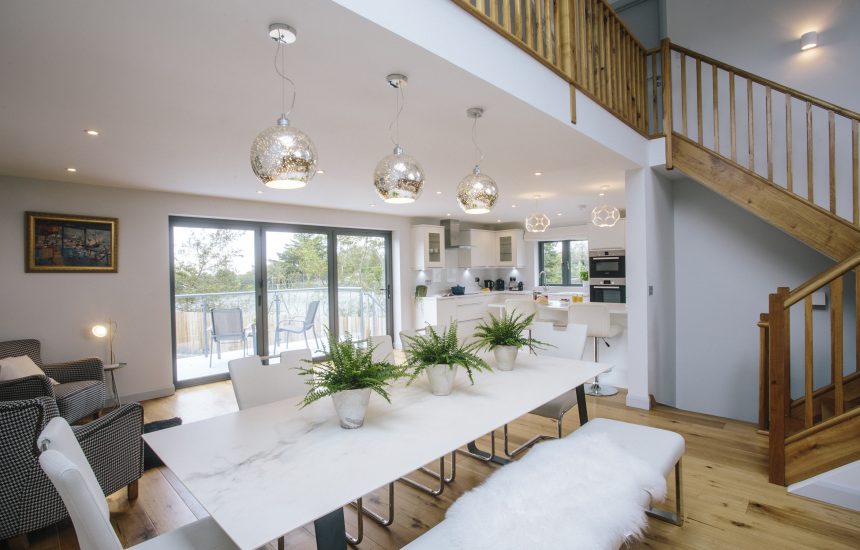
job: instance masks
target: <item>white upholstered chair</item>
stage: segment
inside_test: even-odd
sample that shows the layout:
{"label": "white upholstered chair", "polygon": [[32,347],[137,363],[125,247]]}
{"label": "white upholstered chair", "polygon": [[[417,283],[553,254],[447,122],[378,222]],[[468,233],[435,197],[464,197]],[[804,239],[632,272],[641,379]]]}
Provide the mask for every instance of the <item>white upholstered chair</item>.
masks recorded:
{"label": "white upholstered chair", "polygon": [[391,336],[387,335],[371,336],[368,341],[373,350],[372,358],[374,362],[393,361],[393,345]]}
{"label": "white upholstered chair", "polygon": [[[58,417],[51,420],[38,438],[38,447],[43,450],[39,458],[40,465],[62,498],[74,525],[80,547],[89,550],[122,550],[122,546],[111,524],[108,506],[99,484],[73,432],[65,419]],[[187,549],[232,550],[238,549],[210,516],[134,546],[137,550],[183,550]]]}
{"label": "white upholstered chair", "polygon": [[306,393],[306,386],[302,377],[293,367],[304,365],[301,359],[310,359],[311,355],[307,349],[281,352],[281,362],[273,365],[263,365],[260,356],[252,356],[229,361],[228,366],[236,399],[240,409],[244,409],[265,404],[292,397],[301,396]]}
{"label": "white upholstered chair", "polygon": [[[593,358],[594,362],[599,362],[599,345],[601,340],[608,346],[607,338],[617,337],[623,330],[621,326],[612,324],[609,311],[603,303],[584,303],[582,304],[571,304],[569,311],[569,324],[581,324],[587,326],[587,336],[594,339],[594,347]],[[586,388],[586,394],[593,396],[610,396],[618,393],[618,389],[612,386],[601,386],[599,382],[599,376],[597,376],[594,383]]]}

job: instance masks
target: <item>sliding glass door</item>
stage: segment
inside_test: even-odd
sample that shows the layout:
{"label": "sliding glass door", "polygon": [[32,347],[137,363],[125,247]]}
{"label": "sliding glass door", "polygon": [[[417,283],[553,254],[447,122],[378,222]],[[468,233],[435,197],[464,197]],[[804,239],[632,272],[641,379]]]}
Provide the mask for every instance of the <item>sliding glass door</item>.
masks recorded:
{"label": "sliding glass door", "polygon": [[328,329],[340,337],[366,338],[391,333],[391,237],[389,232],[348,230],[343,229],[174,217],[170,219],[172,317],[174,360],[174,383],[179,387],[227,378],[228,360],[254,354],[275,355],[287,350],[306,349],[316,355],[323,354],[325,333]]}

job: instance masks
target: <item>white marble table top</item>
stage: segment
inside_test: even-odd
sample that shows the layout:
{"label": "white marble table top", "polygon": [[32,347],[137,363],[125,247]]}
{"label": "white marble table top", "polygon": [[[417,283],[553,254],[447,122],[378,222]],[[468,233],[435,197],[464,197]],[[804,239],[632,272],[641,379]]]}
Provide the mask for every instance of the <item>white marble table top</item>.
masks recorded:
{"label": "white marble table top", "polygon": [[331,400],[326,398],[300,411],[294,398],[144,435],[145,440],[240,548],[254,549],[402,476],[524,414],[607,370],[609,365],[544,356],[520,353],[514,370],[477,374],[471,387],[464,372],[458,372],[453,394],[442,397],[432,395],[425,377],[419,378],[409,388],[399,384],[392,392],[392,405],[373,394],[364,427],[352,431],[340,428]]}

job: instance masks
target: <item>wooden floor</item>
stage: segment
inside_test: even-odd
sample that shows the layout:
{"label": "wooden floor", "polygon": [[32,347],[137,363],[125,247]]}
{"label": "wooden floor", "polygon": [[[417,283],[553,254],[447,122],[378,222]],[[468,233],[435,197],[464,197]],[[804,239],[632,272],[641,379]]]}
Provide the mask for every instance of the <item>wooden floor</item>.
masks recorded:
{"label": "wooden floor", "polygon": [[[757,434],[754,425],[660,406],[650,411],[626,408],[622,394],[611,398],[588,398],[589,417],[607,417],[676,431],[683,435],[688,446],[684,461],[684,491],[686,523],[680,528],[651,519],[645,538],[629,546],[633,548],[693,548],[710,549],[741,548],[808,548],[821,549],[860,548],[860,514],[787,494],[786,490],[766,482],[766,437]],[[127,547],[205,516],[205,512],[165,467],[146,472],[140,484],[139,500],[129,504],[123,490],[109,498],[112,521],[123,543]],[[395,523],[388,529],[366,521],[365,538],[359,549],[400,548],[443,519],[446,508],[458,497],[477,484],[497,468],[460,455],[455,482],[435,498],[397,483]],[[189,422],[237,410],[229,381],[177,391],[176,395],[144,403],[147,422],[177,416]],[[70,521],[30,535],[32,549],[78,549]],[[512,434],[519,443],[539,430],[552,433],[552,423],[529,415],[513,425]],[[287,534],[287,548],[313,549],[315,544],[311,525]],[[384,511],[387,493],[381,490],[364,501]],[[346,510],[348,528],[354,533],[354,511]],[[575,410],[565,429],[566,434],[577,426]]]}

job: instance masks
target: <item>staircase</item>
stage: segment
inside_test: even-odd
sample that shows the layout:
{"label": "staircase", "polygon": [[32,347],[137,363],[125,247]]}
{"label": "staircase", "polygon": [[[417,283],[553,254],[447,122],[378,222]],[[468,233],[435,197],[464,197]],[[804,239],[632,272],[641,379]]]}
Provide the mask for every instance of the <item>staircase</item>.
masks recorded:
{"label": "staircase", "polygon": [[[604,0],[452,0],[571,84],[571,122],[576,122],[576,90],[588,96],[646,138],[666,137],[666,169],[677,169],[778,228],[839,263],[793,290],[781,286],[769,298],[769,311],[760,317],[760,427],[768,432],[770,454],[769,481],[785,486],[860,458],[860,350],[860,291],[860,114],[829,103],[664,40],[659,48],[646,50]],[[829,358],[828,376],[815,376],[816,353],[814,316],[815,298],[823,289],[829,290]],[[854,323],[855,372],[845,375],[844,355],[846,331]],[[804,342],[791,341],[791,308],[804,308]],[[804,381],[792,400],[792,352],[803,355],[794,377]],[[853,294],[846,299],[845,280],[853,277]]]}

